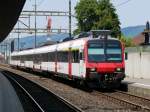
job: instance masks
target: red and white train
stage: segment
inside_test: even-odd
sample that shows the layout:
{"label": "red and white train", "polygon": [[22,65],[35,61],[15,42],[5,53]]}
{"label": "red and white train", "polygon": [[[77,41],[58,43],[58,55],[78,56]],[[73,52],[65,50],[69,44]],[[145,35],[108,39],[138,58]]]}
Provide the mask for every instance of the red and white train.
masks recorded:
{"label": "red and white train", "polygon": [[26,50],[18,52],[13,52],[11,55],[11,60],[10,64],[13,66],[35,70],[40,71],[57,74],[59,76],[73,80],[82,81],[98,82],[100,86],[105,87],[112,85],[119,85],[124,78],[125,76],[124,50],[124,46],[123,45],[119,40],[111,38],[106,39],[102,38],[95,38],[88,37],[84,38],[81,38],[60,43],[52,45],[44,46],[39,48]]}

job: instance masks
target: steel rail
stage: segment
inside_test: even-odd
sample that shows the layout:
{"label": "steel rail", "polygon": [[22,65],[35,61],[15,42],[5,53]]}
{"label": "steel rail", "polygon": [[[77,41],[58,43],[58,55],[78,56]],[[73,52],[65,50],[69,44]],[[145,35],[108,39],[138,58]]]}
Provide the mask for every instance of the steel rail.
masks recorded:
{"label": "steel rail", "polygon": [[[57,97],[55,98],[59,100],[66,105],[71,109],[77,112],[84,112],[84,111],[80,109],[80,108],[68,101],[62,97],[56,94],[47,88],[38,84],[35,82],[27,79],[19,75],[17,76],[20,77],[21,77],[30,82],[42,88],[46,91],[51,93],[54,97]],[[27,89],[25,89],[20,85],[22,84],[19,84],[19,82],[15,80],[15,78],[11,78],[14,77],[7,74],[4,72],[2,73],[5,74],[12,79],[14,80],[12,81],[16,81],[14,82],[21,86],[29,95],[30,96],[31,96],[31,97],[36,103],[42,111],[43,112],[45,112],[42,108],[34,99],[30,94],[25,90]],[[13,72],[9,71],[9,72],[15,74],[13,75],[18,75]]]}
{"label": "steel rail", "polygon": [[[20,84],[19,83],[16,79],[15,81],[15,78],[12,77],[6,74],[5,73],[6,77],[8,77],[9,78],[19,86],[25,93],[26,94],[27,94],[29,98],[33,101],[40,110],[41,112],[45,112],[43,108],[42,110],[42,108],[36,101],[25,88]],[[4,74],[4,73],[3,72],[3,74]]]}
{"label": "steel rail", "polygon": [[116,92],[130,96],[132,96],[138,98],[142,100],[149,101],[150,103],[150,99],[143,97],[135,95],[128,93],[122,91],[116,90]]}
{"label": "steel rail", "polygon": [[[127,97],[132,97],[137,99],[141,99],[139,100],[144,101],[150,103],[150,99],[143,97],[135,95],[121,91],[118,90],[114,90],[118,93],[123,94],[129,96]],[[148,109],[146,110],[150,111],[150,108],[139,104],[143,109]]]}
{"label": "steel rail", "polygon": [[93,93],[91,94],[101,95],[108,99],[109,100],[114,101],[116,103],[123,104],[121,105],[126,105],[126,106],[131,108],[132,109],[137,110],[141,110],[150,111],[150,108],[137,104],[129,101],[117,98],[107,94],[97,91],[93,91]]}

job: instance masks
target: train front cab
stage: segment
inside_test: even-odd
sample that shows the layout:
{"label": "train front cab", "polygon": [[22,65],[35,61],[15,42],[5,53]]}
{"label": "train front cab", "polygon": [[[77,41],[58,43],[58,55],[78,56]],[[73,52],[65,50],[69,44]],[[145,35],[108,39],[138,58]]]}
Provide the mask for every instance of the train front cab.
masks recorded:
{"label": "train front cab", "polygon": [[121,82],[125,77],[125,73],[124,56],[124,48],[120,41],[111,39],[108,39],[107,41],[100,39],[96,39],[92,40],[89,40],[86,45],[85,48],[85,55],[86,73],[86,80],[90,82],[92,81],[97,83],[98,81],[99,86],[104,88],[111,87],[119,87],[119,86]]}

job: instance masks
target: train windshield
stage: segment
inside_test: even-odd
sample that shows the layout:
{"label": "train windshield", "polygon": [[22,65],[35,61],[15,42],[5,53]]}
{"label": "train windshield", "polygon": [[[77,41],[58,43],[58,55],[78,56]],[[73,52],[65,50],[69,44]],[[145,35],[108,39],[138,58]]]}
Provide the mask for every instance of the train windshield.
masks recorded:
{"label": "train windshield", "polygon": [[117,61],[117,62],[120,61],[118,62],[122,61],[122,54],[121,43],[118,41],[113,40],[109,40],[106,42],[105,42],[101,40],[102,41],[93,41],[89,42],[88,47],[88,61],[91,62],[101,62],[108,61],[106,62]]}

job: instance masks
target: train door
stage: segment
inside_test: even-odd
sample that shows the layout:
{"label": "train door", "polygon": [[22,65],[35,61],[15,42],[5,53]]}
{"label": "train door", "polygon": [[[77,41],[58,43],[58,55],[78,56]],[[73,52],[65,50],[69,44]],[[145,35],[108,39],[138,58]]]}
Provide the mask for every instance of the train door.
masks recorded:
{"label": "train door", "polygon": [[72,72],[72,75],[75,77],[80,77],[80,66],[79,53],[79,49],[77,48],[73,48],[71,49],[71,53],[72,57],[71,55],[72,60],[71,58],[72,66],[72,70],[71,68]]}
{"label": "train door", "polygon": [[84,51],[83,49],[80,49],[79,56],[79,62],[80,60],[79,65],[79,73],[80,77],[85,77],[85,64]]}

